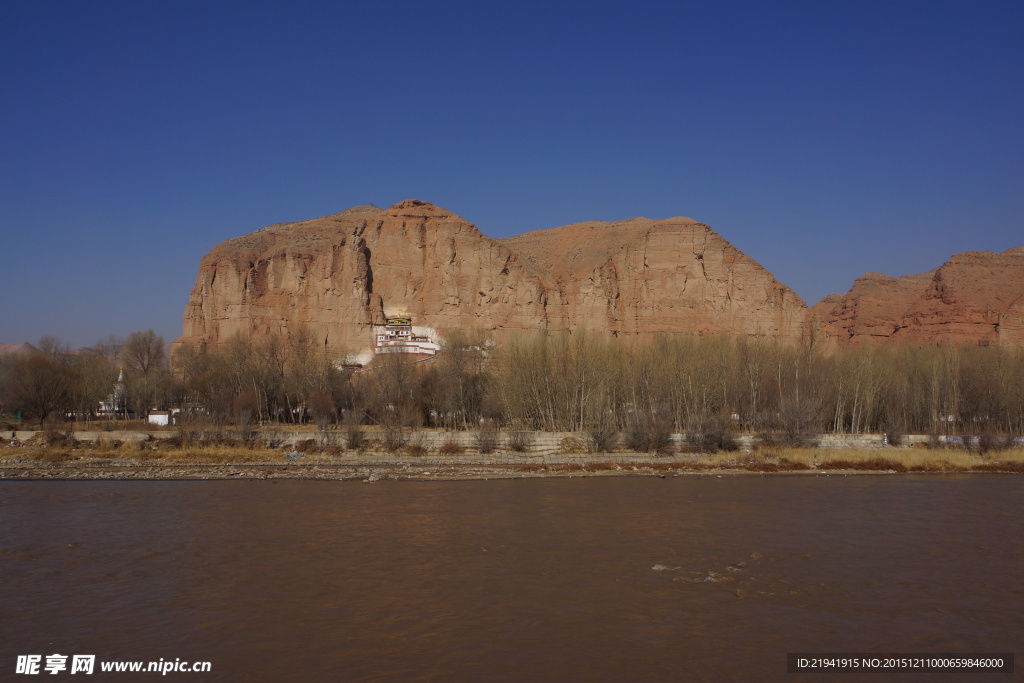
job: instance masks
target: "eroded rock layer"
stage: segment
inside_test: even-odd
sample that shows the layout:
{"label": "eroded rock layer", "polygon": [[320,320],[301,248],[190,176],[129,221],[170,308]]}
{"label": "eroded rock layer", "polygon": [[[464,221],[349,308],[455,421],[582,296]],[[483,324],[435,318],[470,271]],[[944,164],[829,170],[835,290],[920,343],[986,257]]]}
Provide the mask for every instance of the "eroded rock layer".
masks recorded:
{"label": "eroded rock layer", "polygon": [[461,217],[426,202],[408,199],[385,210],[363,205],[324,218],[276,225],[221,243],[202,259],[196,284],[185,312],[183,340],[221,343],[240,331],[256,337],[304,326],[335,352],[358,352],[371,346],[375,326],[391,315],[412,315],[415,324],[443,331],[457,328],[514,331],[586,329],[618,335],[640,335],[660,332],[725,333],[799,340],[811,318],[804,302],[766,270],[706,226],[686,218],[581,223],[500,240],[486,237]]}
{"label": "eroded rock layer", "polygon": [[943,343],[985,345],[1024,345],[1024,246],[1001,252],[970,251],[955,255],[939,268],[928,272],[898,278],[871,272],[858,279],[847,294],[828,296],[811,309],[821,321],[826,339],[838,345],[857,345],[874,341],[897,343]]}

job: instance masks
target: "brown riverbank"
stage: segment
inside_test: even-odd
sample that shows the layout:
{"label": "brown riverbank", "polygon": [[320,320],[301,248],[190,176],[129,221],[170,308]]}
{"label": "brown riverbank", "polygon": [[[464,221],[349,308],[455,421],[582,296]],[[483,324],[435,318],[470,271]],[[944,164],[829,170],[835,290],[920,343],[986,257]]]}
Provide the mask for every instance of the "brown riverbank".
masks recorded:
{"label": "brown riverbank", "polygon": [[434,455],[410,455],[406,453],[302,453],[264,449],[212,448],[161,452],[134,444],[120,450],[64,449],[49,447],[7,447],[0,450],[0,479],[303,479],[376,481],[386,479],[442,480],[597,476],[768,475],[832,475],[920,473],[1024,473],[1024,449],[1015,449],[984,456],[963,451],[899,449],[884,451],[801,449],[786,449],[765,453],[729,453],[660,456],[640,453],[588,453],[539,456],[521,453]]}

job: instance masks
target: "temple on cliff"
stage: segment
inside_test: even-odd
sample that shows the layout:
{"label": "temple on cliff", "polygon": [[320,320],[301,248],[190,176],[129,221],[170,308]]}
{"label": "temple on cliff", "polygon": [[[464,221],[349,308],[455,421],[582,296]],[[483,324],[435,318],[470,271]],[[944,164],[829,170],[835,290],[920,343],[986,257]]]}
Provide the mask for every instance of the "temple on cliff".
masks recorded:
{"label": "temple on cliff", "polygon": [[433,341],[429,336],[415,333],[412,324],[411,317],[388,317],[382,326],[383,330],[378,330],[374,351],[376,355],[394,353],[411,354],[424,357],[423,359],[432,357],[440,350],[440,346]]}

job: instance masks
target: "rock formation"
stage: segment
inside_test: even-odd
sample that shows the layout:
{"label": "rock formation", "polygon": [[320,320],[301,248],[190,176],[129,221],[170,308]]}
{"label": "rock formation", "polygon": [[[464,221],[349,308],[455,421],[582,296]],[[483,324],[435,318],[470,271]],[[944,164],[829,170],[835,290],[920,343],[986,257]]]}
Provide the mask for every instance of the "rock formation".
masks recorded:
{"label": "rock formation", "polygon": [[896,278],[871,272],[858,279],[847,294],[827,296],[811,310],[822,322],[825,338],[838,345],[857,345],[873,341],[884,342],[1024,345],[1024,246],[1000,252],[971,251],[956,254],[940,267],[930,272]]}
{"label": "rock formation", "polygon": [[501,239],[487,238],[472,224],[446,210],[418,200],[406,200],[385,210],[365,205],[322,218],[273,226],[221,243],[202,259],[196,284],[185,312],[183,341],[223,342],[238,331],[258,336],[306,326],[329,350],[355,352],[371,347],[375,325],[389,315],[410,315],[416,324],[441,330],[482,328],[495,331],[574,330],[582,328],[619,335],[640,335],[666,331],[737,334],[797,340],[811,320],[807,307],[795,293],[705,225],[686,218],[658,220],[638,218],[612,223],[588,222]]}
{"label": "rock formation", "polygon": [[727,333],[798,340],[810,320],[804,302],[790,289],[776,280],[774,276],[707,226],[685,217],[658,220],[637,218],[616,222],[585,222],[552,229],[534,231],[501,241],[553,279],[558,305],[548,313],[561,327],[571,329],[586,325],[618,334],[645,334],[663,332]]}
{"label": "rock formation", "polygon": [[0,356],[11,355],[25,355],[39,350],[34,346],[27,342],[20,342],[22,343],[10,344],[0,344]]}

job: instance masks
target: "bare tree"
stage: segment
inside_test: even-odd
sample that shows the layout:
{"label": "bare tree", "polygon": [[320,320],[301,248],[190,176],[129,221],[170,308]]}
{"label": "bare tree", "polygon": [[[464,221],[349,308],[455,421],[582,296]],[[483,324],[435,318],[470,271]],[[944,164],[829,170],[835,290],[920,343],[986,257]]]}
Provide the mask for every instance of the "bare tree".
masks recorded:
{"label": "bare tree", "polygon": [[116,363],[120,358],[125,342],[124,338],[116,335],[112,335],[100,340],[93,346],[93,350],[107,359],[112,364]]}
{"label": "bare tree", "polygon": [[114,389],[117,376],[117,369],[105,356],[94,351],[84,351],[73,359],[72,366],[80,379],[73,385],[73,406],[76,413],[83,415],[88,421],[99,405]]}
{"label": "bare tree", "polygon": [[43,336],[37,343],[38,349],[45,354],[56,358],[65,359],[68,355],[70,351],[70,345],[66,342],[54,336]]}
{"label": "bare tree", "polygon": [[321,445],[327,445],[329,440],[328,437],[328,430],[330,425],[334,420],[336,416],[336,408],[333,398],[325,392],[321,391],[315,391],[308,398],[308,404],[320,435]]}
{"label": "bare tree", "polygon": [[144,332],[134,332],[130,334],[122,349],[121,356],[126,365],[148,377],[150,373],[162,366],[164,359],[164,341],[162,337],[156,335],[152,329]]}
{"label": "bare tree", "polygon": [[19,359],[12,368],[4,387],[13,408],[22,410],[28,415],[37,419],[42,430],[46,417],[55,412],[66,410],[72,407],[74,396],[74,388],[78,378],[75,371],[46,352],[36,352]]}

